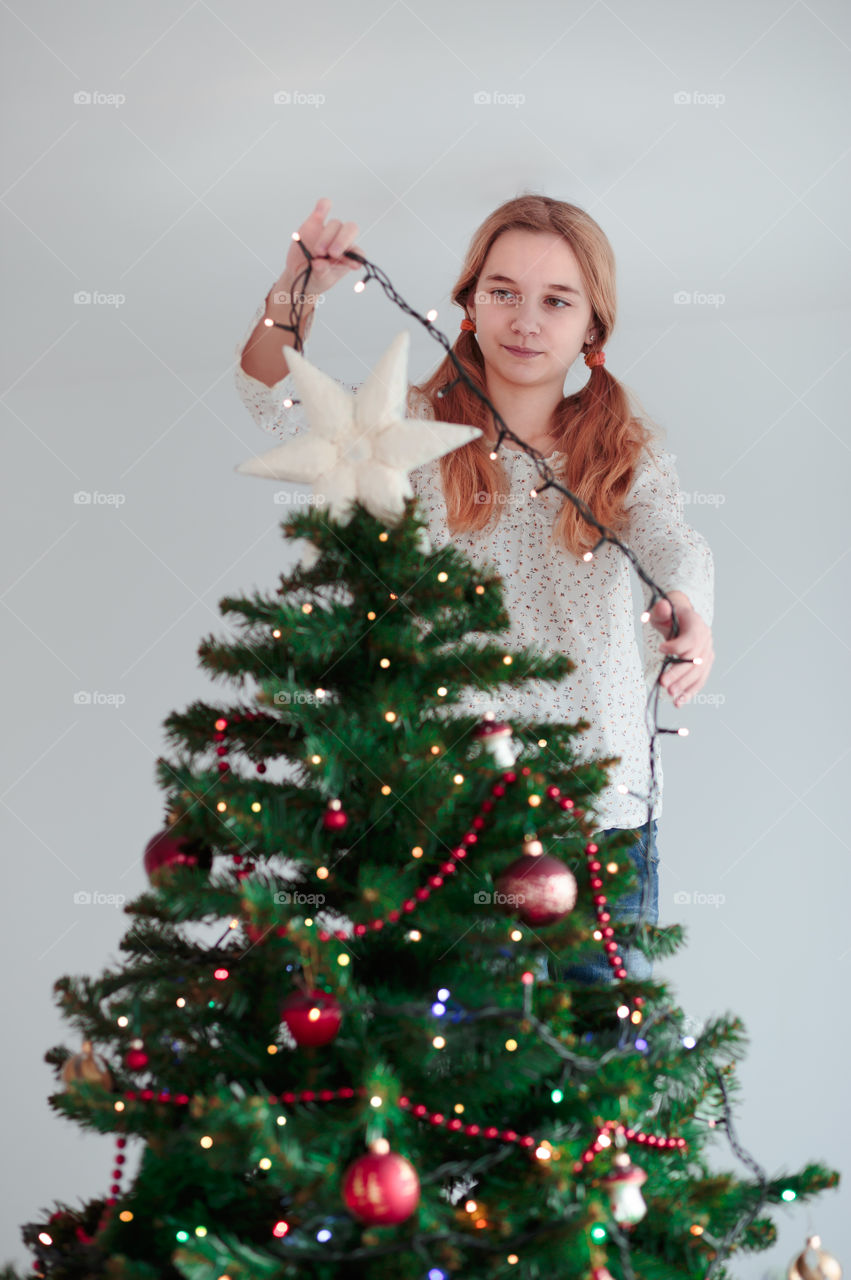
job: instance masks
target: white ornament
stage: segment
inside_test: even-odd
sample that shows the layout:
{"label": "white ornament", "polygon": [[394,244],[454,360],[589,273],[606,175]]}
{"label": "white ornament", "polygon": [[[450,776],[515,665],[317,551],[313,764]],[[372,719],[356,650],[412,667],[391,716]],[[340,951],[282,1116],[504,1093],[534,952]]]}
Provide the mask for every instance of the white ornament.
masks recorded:
{"label": "white ornament", "polygon": [[307,433],[236,466],[237,473],[312,485],[315,504],[345,525],[351,517],[353,501],[358,500],[374,517],[392,522],[404,513],[404,500],[415,496],[407,473],[481,436],[479,428],[430,420],[406,418],[409,333],[404,329],[391,343],[359,391],[351,393],[293,349],[287,348],[287,363],[311,428]]}

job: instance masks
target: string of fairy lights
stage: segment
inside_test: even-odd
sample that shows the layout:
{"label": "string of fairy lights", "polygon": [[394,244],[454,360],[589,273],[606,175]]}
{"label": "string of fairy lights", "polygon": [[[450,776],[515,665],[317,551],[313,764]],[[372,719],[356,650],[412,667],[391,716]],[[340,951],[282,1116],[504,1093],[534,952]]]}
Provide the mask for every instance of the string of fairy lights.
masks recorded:
{"label": "string of fairy lights", "polygon": [[[575,506],[582,516],[600,535],[598,543],[582,557],[588,562],[606,542],[616,546],[632,565],[637,575],[650,591],[650,604],[641,614],[641,623],[647,623],[652,609],[659,600],[665,599],[671,607],[671,640],[680,634],[675,604],[645,570],[635,552],[608,527],[599,522],[588,505],[561,482],[540,452],[525,442],[511,430],[489,398],[471,379],[458,359],[448,338],[434,323],[437,313],[432,310],[423,316],[399,294],[386,274],[381,268],[352,249],[341,255],[359,263],[364,268],[364,276],[354,284],[354,291],[361,294],[370,280],[376,280],[388,298],[406,314],[413,318],[443,347],[455,370],[455,378],[437,393],[439,398],[461,382],[480,399],[491,413],[498,435],[490,458],[495,459],[504,440],[509,439],[531,457],[541,480],[529,493],[534,499],[550,487],[558,491]],[[646,848],[651,848],[653,810],[658,800],[656,742],[661,735],[689,736],[687,727],[668,728],[659,724],[659,702],[662,689],[661,679],[668,667],[683,662],[698,665],[703,661],[671,654],[664,656],[646,703],[645,718],[649,740],[649,790],[645,796],[621,786],[621,791],[647,803],[645,827]],[[297,231],[291,237],[299,245],[307,260],[305,267],[295,278],[290,293],[290,324],[267,318],[266,324],[293,333],[295,350],[303,352],[303,315],[314,255],[304,243]],[[634,943],[643,926],[649,899],[650,887],[649,876],[642,879],[640,908],[626,939],[627,945]]]}

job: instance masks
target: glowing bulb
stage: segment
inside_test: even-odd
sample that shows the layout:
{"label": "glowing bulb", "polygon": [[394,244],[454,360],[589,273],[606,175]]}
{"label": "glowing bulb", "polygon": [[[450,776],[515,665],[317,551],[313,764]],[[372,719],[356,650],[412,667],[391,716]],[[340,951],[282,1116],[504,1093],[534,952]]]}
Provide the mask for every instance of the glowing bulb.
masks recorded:
{"label": "glowing bulb", "polygon": [[557,1088],[551,1091],[551,1102],[558,1104],[563,1100],[564,1096],[563,1091]]}
{"label": "glowing bulb", "polygon": [[308,1020],[314,1022],[318,1020],[321,1016],[321,1010],[316,1007],[312,1007],[308,1013]]}
{"label": "glowing bulb", "polygon": [[263,1170],[267,1170],[271,1168],[271,1159],[267,1157],[262,1157],[259,1162],[259,1168]]}
{"label": "glowing bulb", "polygon": [[127,1016],[122,1015],[117,1018],[117,1025],[120,1027],[125,1027],[129,1024],[129,1020]]}
{"label": "glowing bulb", "polygon": [[441,571],[437,576],[437,580],[443,583],[448,580],[448,575],[445,571]]}
{"label": "glowing bulb", "polygon": [[390,723],[394,722],[397,717],[395,711],[387,711],[384,715],[385,720]]}
{"label": "glowing bulb", "polygon": [[582,559],[587,562],[593,558],[593,553],[589,551],[583,554]]}
{"label": "glowing bulb", "polygon": [[381,658],[379,664],[381,668],[387,669],[390,665],[390,660],[386,658]]}
{"label": "glowing bulb", "polygon": [[440,1049],[444,1048],[446,1044],[445,1038],[441,1036],[437,1036],[433,1038],[432,1043],[435,1048]]}
{"label": "glowing bulb", "polygon": [[206,1237],[207,1233],[207,1228],[199,1225],[195,1229],[195,1235],[200,1238]]}
{"label": "glowing bulb", "polygon": [[796,1192],[792,1189],[784,1189],[781,1193],[781,1199],[788,1202],[793,1201],[797,1198]]}
{"label": "glowing bulb", "polygon": [[229,971],[225,968],[219,968],[214,971],[214,975],[213,975],[216,980],[223,981],[227,979],[229,975]]}
{"label": "glowing bulb", "polygon": [[510,939],[514,941],[518,941],[522,940],[522,932],[518,929],[513,929],[510,933]]}
{"label": "glowing bulb", "polygon": [[209,1149],[213,1144],[213,1140],[211,1136],[205,1135],[200,1140],[200,1145],[205,1149]]}
{"label": "glowing bulb", "polygon": [[223,801],[219,801],[216,806],[217,812],[225,812],[227,808],[227,804]]}
{"label": "glowing bulb", "polygon": [[440,686],[437,690],[437,695],[443,697],[447,695],[447,688],[444,686]]}
{"label": "glowing bulb", "polygon": [[370,1105],[374,1108],[379,1108],[382,1106],[383,1100],[380,1096],[374,1095],[370,1100]]}
{"label": "glowing bulb", "polygon": [[464,775],[459,773],[453,776],[453,782],[457,785],[461,785],[464,780]]}
{"label": "glowing bulb", "polygon": [[46,1232],[40,1232],[38,1235],[39,1242],[47,1246],[53,1245],[53,1240],[51,1236]]}
{"label": "glowing bulb", "polygon": [[385,784],[381,787],[381,794],[385,796],[391,794],[391,789],[389,785]]}
{"label": "glowing bulb", "polygon": [[422,936],[420,930],[410,930],[407,935],[408,940],[416,942],[420,941]]}
{"label": "glowing bulb", "polygon": [[309,614],[313,611],[313,607],[311,603],[307,602],[304,602],[301,607],[304,614]]}
{"label": "glowing bulb", "polygon": [[286,1235],[289,1229],[289,1224],[284,1221],[278,1221],[273,1228],[273,1235],[280,1238]]}
{"label": "glowing bulb", "polygon": [[127,1210],[123,1210],[119,1215],[120,1221],[124,1222],[128,1222],[132,1221],[134,1216],[132,1211]]}
{"label": "glowing bulb", "polygon": [[117,1112],[121,1112],[125,1109],[125,1105],[123,1101],[119,1100],[114,1103],[114,1110]]}
{"label": "glowing bulb", "polygon": [[685,1036],[682,1040],[683,1046],[687,1049],[691,1049],[695,1047],[696,1043],[696,1039],[691,1036]]}
{"label": "glowing bulb", "polygon": [[337,958],[337,962],[341,967],[345,967],[349,965],[350,961],[349,955],[345,953],[341,953]]}
{"label": "glowing bulb", "polygon": [[513,663],[513,659],[511,655],[505,655],[502,662],[506,665],[510,665]]}
{"label": "glowing bulb", "polygon": [[287,1122],[287,1118],[283,1115],[279,1115],[276,1120],[277,1126],[284,1126]]}
{"label": "glowing bulb", "polygon": [[411,855],[415,858],[419,858],[423,856],[423,850],[421,846],[415,846],[411,851]]}
{"label": "glowing bulb", "polygon": [[600,1147],[605,1148],[611,1145],[611,1139],[609,1135],[605,1133],[601,1133],[603,1134],[598,1135],[597,1141]]}
{"label": "glowing bulb", "polygon": [[536,1149],[536,1157],[541,1160],[550,1159],[552,1152],[542,1145]]}
{"label": "glowing bulb", "polygon": [[505,1049],[511,1052],[515,1051],[518,1047],[518,1043],[516,1040],[509,1038],[505,1043]]}
{"label": "glowing bulb", "polygon": [[477,1203],[472,1200],[468,1200],[465,1205],[465,1211],[472,1214],[477,1211]]}
{"label": "glowing bulb", "polygon": [[316,874],[317,878],[322,879],[327,879],[330,873],[328,868],[324,866],[317,867]]}
{"label": "glowing bulb", "polygon": [[482,585],[477,585],[475,588],[475,593],[480,595],[485,593],[485,587]]}
{"label": "glowing bulb", "polygon": [[375,620],[377,615],[374,611],[369,611],[366,616],[368,620]]}
{"label": "glowing bulb", "polygon": [[628,1007],[624,1005],[622,1005],[617,1008],[616,1014],[618,1018],[623,1019],[628,1018],[630,1011]]}
{"label": "glowing bulb", "polygon": [[383,542],[387,541],[389,536],[386,531],[382,531],[379,535],[379,540]]}
{"label": "glowing bulb", "polygon": [[437,991],[437,999],[444,1002],[449,999],[450,995],[450,991],[446,988],[442,988]]}
{"label": "glowing bulb", "polygon": [[315,764],[319,764],[322,760],[321,756],[317,754],[313,754],[310,758],[311,763]]}

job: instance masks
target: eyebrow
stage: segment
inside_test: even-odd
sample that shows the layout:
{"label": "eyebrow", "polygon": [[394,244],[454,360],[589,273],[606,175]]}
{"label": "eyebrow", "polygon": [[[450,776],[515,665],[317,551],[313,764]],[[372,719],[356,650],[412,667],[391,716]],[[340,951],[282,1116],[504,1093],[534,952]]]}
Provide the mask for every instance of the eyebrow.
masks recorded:
{"label": "eyebrow", "polygon": [[[581,296],[580,291],[572,286],[560,284],[546,284],[544,288],[563,292]],[[518,283],[505,275],[489,274],[484,281],[492,281],[510,284]]]}

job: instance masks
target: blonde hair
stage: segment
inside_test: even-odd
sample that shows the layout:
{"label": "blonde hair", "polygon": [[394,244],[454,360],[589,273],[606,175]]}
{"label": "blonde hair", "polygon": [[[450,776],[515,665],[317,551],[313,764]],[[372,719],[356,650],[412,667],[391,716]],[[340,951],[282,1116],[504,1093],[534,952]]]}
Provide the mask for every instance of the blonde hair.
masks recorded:
{"label": "blonde hair", "polygon": [[[554,413],[551,433],[563,457],[552,460],[552,472],[564,485],[585,502],[599,522],[619,534],[625,523],[624,504],[641,450],[654,435],[632,404],[631,393],[602,365],[595,366],[582,390],[563,398]],[[592,350],[603,349],[613,329],[616,309],[615,260],[611,245],[597,222],[577,206],[542,195],[526,194],[507,201],[492,212],[474,233],[451,297],[462,309],[474,293],[488,253],[499,236],[513,228],[561,235],[575,254],[591,307],[596,338]],[[439,459],[449,533],[483,531],[502,516],[503,500],[482,502],[480,495],[508,495],[509,483],[501,458],[489,458],[494,443],[491,411],[462,381],[450,386],[458,373],[448,354],[433,373],[413,389],[427,397],[438,420],[480,427],[483,435]],[[580,557],[599,542],[599,534],[565,498],[553,522],[552,541]],[[482,393],[486,393],[484,357],[471,331],[460,331],[452,349],[465,373]]]}

